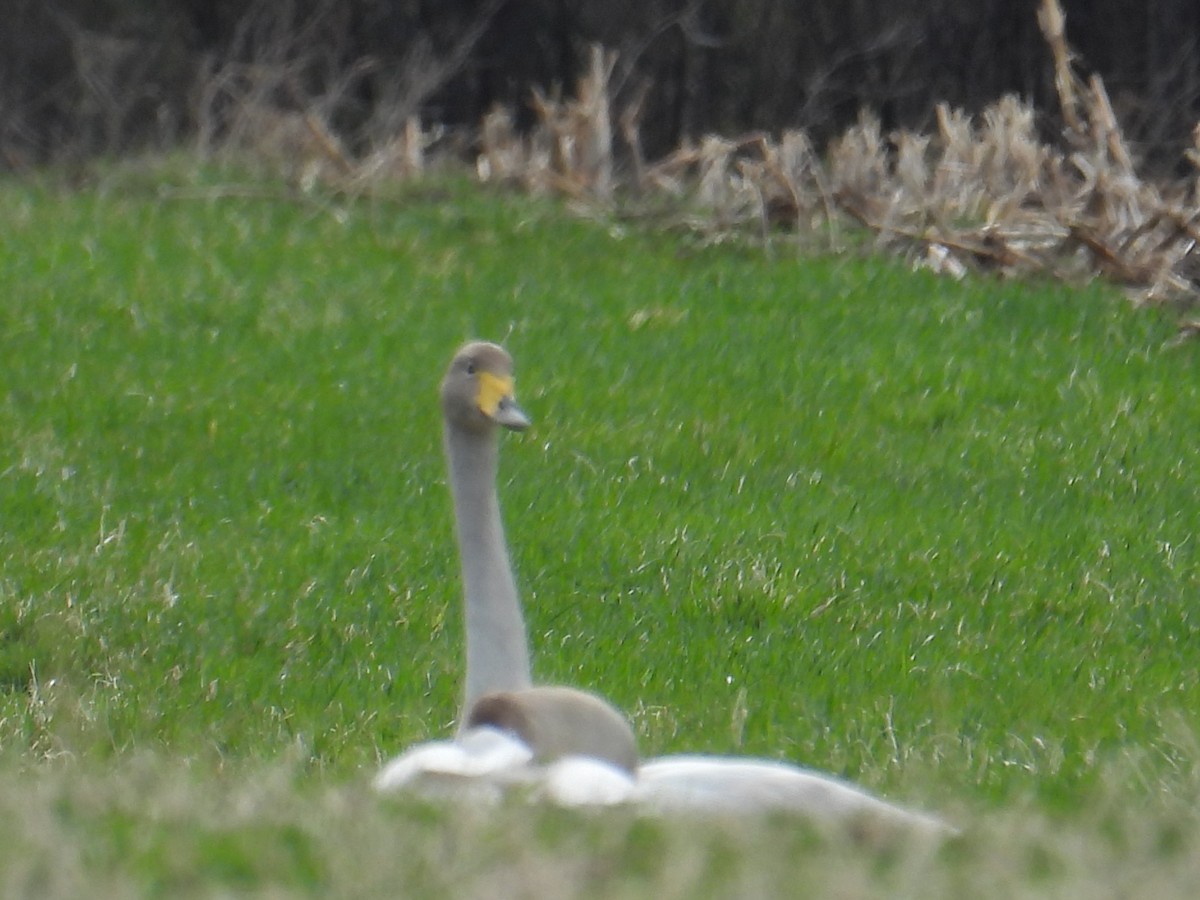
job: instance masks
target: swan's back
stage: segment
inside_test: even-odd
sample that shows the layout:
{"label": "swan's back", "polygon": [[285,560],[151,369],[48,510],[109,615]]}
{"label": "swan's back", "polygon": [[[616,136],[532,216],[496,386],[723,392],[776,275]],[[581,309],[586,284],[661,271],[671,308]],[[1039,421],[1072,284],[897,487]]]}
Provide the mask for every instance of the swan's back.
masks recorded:
{"label": "swan's back", "polygon": [[891,804],[841,779],[781,762],[761,759],[696,755],[678,755],[652,760],[639,767],[637,790],[633,800],[649,808],[667,812],[751,814],[777,812],[796,814],[818,825],[848,825],[877,823],[886,827],[943,835],[951,831],[940,819]]}

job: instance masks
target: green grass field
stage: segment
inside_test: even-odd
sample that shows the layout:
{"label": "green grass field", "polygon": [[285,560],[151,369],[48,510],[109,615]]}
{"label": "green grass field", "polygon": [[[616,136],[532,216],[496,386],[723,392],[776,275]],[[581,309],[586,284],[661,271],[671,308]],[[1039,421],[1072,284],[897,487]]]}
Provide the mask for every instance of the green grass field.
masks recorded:
{"label": "green grass field", "polygon": [[[1170,346],[1171,320],[1131,308],[1110,288],[939,279],[878,258],[803,258],[578,220],[549,205],[449,183],[385,199],[295,198],[269,186],[229,191],[220,172],[182,176],[115,174],[78,191],[46,184],[0,184],[0,435],[0,805],[0,891],[6,896],[805,896],[1189,896],[1200,879],[1200,441],[1200,383],[1195,346]],[[503,340],[518,361],[518,395],[536,427],[503,443],[501,496],[540,679],[599,689],[631,714],[646,755],[697,749],[785,758],[852,778],[891,798],[945,812],[966,836],[940,852],[878,853],[816,836],[791,822],[683,824],[516,808],[476,812],[373,797],[366,785],[380,761],[416,741],[451,733],[461,665],[460,593],[435,388],[456,345],[471,336]]]}

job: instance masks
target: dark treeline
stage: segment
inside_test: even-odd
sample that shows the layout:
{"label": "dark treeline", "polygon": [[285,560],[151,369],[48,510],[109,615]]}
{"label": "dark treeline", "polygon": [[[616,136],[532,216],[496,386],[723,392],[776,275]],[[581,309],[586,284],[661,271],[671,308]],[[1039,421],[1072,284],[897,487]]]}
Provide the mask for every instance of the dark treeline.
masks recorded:
{"label": "dark treeline", "polygon": [[[222,112],[253,82],[273,85],[266,100],[282,109],[317,108],[351,145],[366,123],[397,122],[415,112],[426,122],[471,127],[497,102],[529,117],[530,87],[572,89],[593,42],[619,52],[613,83],[618,109],[642,97],[641,137],[650,154],[663,153],[688,137],[800,126],[822,141],[851,123],[863,107],[876,111],[886,127],[927,128],[938,100],[973,111],[1009,92],[1033,101],[1051,128],[1057,108],[1050,55],[1036,20],[1037,0],[256,0],[5,0],[0,39],[0,162],[10,168],[99,153],[110,154],[186,141],[201,131],[220,132]],[[1068,40],[1079,53],[1082,71],[1103,76],[1126,133],[1149,161],[1172,164],[1178,160],[1200,115],[1200,6],[1195,0],[1064,0]],[[287,74],[265,82],[259,76],[271,67]]]}

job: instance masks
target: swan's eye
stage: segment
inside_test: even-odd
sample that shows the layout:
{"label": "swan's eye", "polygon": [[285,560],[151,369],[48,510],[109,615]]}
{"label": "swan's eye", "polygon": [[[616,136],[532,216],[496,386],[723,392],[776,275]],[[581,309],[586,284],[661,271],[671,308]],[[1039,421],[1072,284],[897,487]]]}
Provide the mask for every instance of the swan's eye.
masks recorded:
{"label": "swan's eye", "polygon": [[476,368],[475,364],[473,360],[468,360],[466,363],[466,373],[469,375],[474,375],[476,372]]}

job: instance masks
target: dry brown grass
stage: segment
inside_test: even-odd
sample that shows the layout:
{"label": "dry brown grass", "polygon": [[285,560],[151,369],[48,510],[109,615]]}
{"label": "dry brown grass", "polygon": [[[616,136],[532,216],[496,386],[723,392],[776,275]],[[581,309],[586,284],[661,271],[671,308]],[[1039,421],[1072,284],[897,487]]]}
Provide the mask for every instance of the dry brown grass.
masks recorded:
{"label": "dry brown grass", "polygon": [[[1041,274],[1080,281],[1100,273],[1127,287],[1139,302],[1193,304],[1200,272],[1195,250],[1200,231],[1200,179],[1163,186],[1140,177],[1100,77],[1080,78],[1063,35],[1064,18],[1056,0],[1044,0],[1040,20],[1055,57],[1064,131],[1059,142],[1046,142],[1037,135],[1034,110],[1014,96],[1003,97],[976,117],[940,104],[935,133],[883,132],[878,119],[868,112],[820,156],[804,132],[786,132],[777,138],[755,134],[735,140],[708,138],[640,171],[635,186],[642,192],[662,192],[686,200],[694,215],[701,210],[704,227],[718,231],[741,225],[788,228],[802,234],[824,234],[837,247],[838,223],[848,218],[874,233],[876,247],[903,253],[916,263],[959,278],[969,270],[993,270],[1008,275]],[[1200,170],[1200,127],[1188,160]]]}
{"label": "dry brown grass", "polygon": [[[1167,185],[1142,178],[1100,77],[1083,78],[1065,36],[1065,20],[1057,0],[1043,0],[1038,19],[1054,58],[1063,132],[1050,142],[1038,135],[1035,110],[1015,96],[1003,97],[976,116],[939,104],[933,133],[885,132],[870,111],[821,153],[804,131],[706,138],[647,163],[639,140],[640,95],[618,112],[612,104],[615,55],[596,47],[572,97],[533,92],[534,128],[520,131],[511,110],[496,108],[484,120],[468,151],[480,180],[585,201],[589,207],[635,214],[649,210],[717,239],[743,233],[773,239],[783,235],[832,250],[843,249],[846,224],[868,230],[877,249],[902,254],[915,265],[958,278],[973,270],[1081,281],[1102,275],[1128,288],[1137,303],[1193,306],[1200,278],[1196,249],[1200,229],[1200,124],[1187,159],[1197,174]],[[357,192],[426,174],[432,158],[463,151],[445,144],[412,113],[353,142],[355,153],[329,123],[337,91],[283,111],[266,99],[286,92],[287,73],[269,68],[214,73],[207,97],[243,95],[226,128],[227,143],[256,155],[305,187],[320,181]],[[1183,335],[1199,330],[1185,321]]]}

